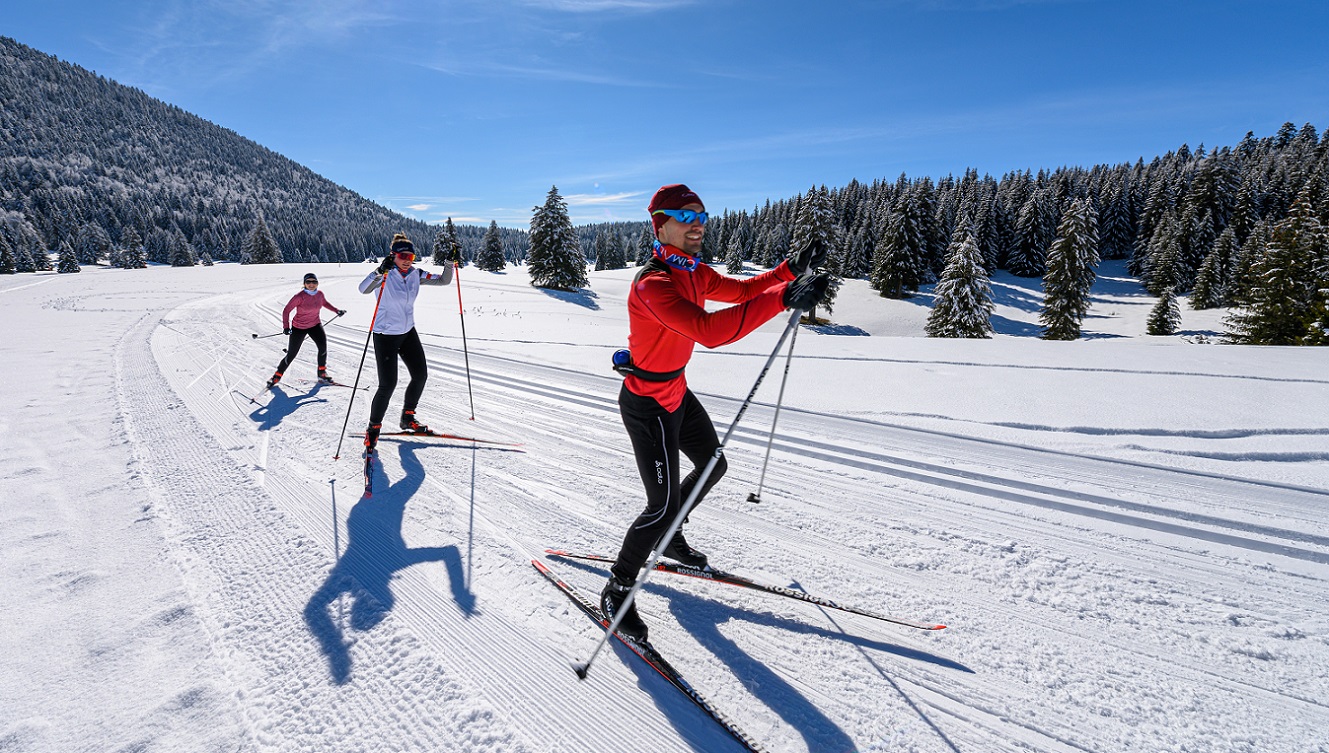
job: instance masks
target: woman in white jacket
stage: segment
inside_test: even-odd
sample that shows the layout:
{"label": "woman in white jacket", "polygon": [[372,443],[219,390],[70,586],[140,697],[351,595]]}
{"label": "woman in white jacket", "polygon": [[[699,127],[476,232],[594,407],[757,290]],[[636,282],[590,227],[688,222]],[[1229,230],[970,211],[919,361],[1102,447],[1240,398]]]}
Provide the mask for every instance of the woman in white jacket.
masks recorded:
{"label": "woman in white jacket", "polygon": [[403,233],[396,233],[391,242],[389,255],[385,256],[380,266],[363,280],[359,287],[362,293],[369,294],[382,287],[373,326],[373,338],[379,385],[371,403],[371,412],[365,438],[366,449],[375,449],[382,421],[398,379],[398,357],[406,365],[410,378],[405,393],[400,425],[403,432],[428,433],[428,427],[416,420],[415,411],[428,377],[425,353],[414,323],[414,304],[421,285],[446,285],[451,282],[454,270],[448,265],[441,274],[429,273],[412,265],[416,257],[412,242]]}

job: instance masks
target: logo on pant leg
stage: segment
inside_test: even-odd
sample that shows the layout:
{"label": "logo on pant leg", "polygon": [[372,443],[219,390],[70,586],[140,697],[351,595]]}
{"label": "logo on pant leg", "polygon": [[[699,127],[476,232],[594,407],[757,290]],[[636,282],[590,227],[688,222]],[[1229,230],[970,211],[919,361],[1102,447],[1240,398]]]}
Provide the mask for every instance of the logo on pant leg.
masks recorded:
{"label": "logo on pant leg", "polygon": [[657,460],[655,463],[655,467],[657,478],[657,484],[661,486],[664,482],[663,476],[663,472],[664,462]]}

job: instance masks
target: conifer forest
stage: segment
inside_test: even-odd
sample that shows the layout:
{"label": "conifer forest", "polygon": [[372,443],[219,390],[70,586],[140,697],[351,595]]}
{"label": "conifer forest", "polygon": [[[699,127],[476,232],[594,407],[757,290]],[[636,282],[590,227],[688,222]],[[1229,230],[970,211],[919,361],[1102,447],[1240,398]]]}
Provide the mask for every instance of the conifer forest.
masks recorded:
{"label": "conifer forest", "polygon": [[[990,333],[983,318],[986,277],[1000,270],[1020,277],[1043,277],[1045,338],[1075,339],[1098,261],[1119,259],[1161,305],[1150,332],[1167,333],[1179,294],[1194,308],[1228,308],[1229,339],[1252,344],[1329,344],[1329,132],[1287,122],[1274,134],[1235,134],[1230,146],[1181,145],[1167,154],[1093,166],[1013,167],[999,178],[971,170],[941,177],[900,175],[837,187],[815,186],[798,196],[772,200],[749,210],[712,210],[702,259],[731,271],[772,266],[811,238],[832,249],[826,270],[841,278],[866,279],[882,296],[905,299],[925,285],[938,284],[939,306],[928,326],[934,336],[983,337]],[[648,259],[652,241],[648,221],[571,226],[555,186],[546,198],[534,197],[530,233],[491,225],[434,226],[396,214],[225,128],[73,65],[0,36],[0,273],[77,270],[79,264],[107,263],[132,268],[151,262],[181,266],[212,263],[353,262],[381,254],[392,232],[405,231],[421,250],[501,269],[505,263],[593,262],[596,269],[622,268]],[[561,287],[586,285],[584,269],[568,271],[556,265],[540,273]]]}

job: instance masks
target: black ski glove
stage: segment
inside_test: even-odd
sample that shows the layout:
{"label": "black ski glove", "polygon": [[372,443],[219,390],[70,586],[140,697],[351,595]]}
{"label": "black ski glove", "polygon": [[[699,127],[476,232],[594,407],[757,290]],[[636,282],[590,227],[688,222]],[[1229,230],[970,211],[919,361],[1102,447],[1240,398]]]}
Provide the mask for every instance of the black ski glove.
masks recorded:
{"label": "black ski glove", "polygon": [[283,331],[283,335],[289,336],[291,333],[291,329],[290,327],[286,327]]}
{"label": "black ski glove", "polygon": [[825,262],[828,250],[824,243],[817,239],[809,239],[788,261],[789,268],[796,276],[800,276],[820,266]]}
{"label": "black ski glove", "polygon": [[390,254],[384,257],[377,270],[379,275],[387,274],[394,265],[393,256]]}
{"label": "black ski glove", "polygon": [[346,314],[346,310],[339,310],[338,309],[337,314],[338,317],[343,316]]}
{"label": "black ski glove", "polygon": [[791,282],[787,286],[782,299],[785,307],[808,311],[820,303],[825,297],[832,283],[833,279],[829,274],[823,273],[804,275]]}

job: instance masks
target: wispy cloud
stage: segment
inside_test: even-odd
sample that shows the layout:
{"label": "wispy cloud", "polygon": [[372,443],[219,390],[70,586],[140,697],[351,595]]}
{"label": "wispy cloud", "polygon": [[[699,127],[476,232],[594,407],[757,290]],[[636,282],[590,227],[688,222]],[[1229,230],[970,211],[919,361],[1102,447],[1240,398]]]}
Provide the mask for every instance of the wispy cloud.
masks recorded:
{"label": "wispy cloud", "polygon": [[641,192],[626,192],[608,195],[590,194],[570,194],[563,197],[569,207],[596,206],[624,206],[637,203],[640,197],[645,195]]}
{"label": "wispy cloud", "polygon": [[488,76],[501,78],[524,79],[547,81],[559,81],[604,86],[659,89],[670,88],[670,85],[637,79],[627,78],[603,71],[581,71],[555,64],[522,66],[482,60],[470,60],[466,62],[418,63],[421,67],[450,75],[461,76]]}

